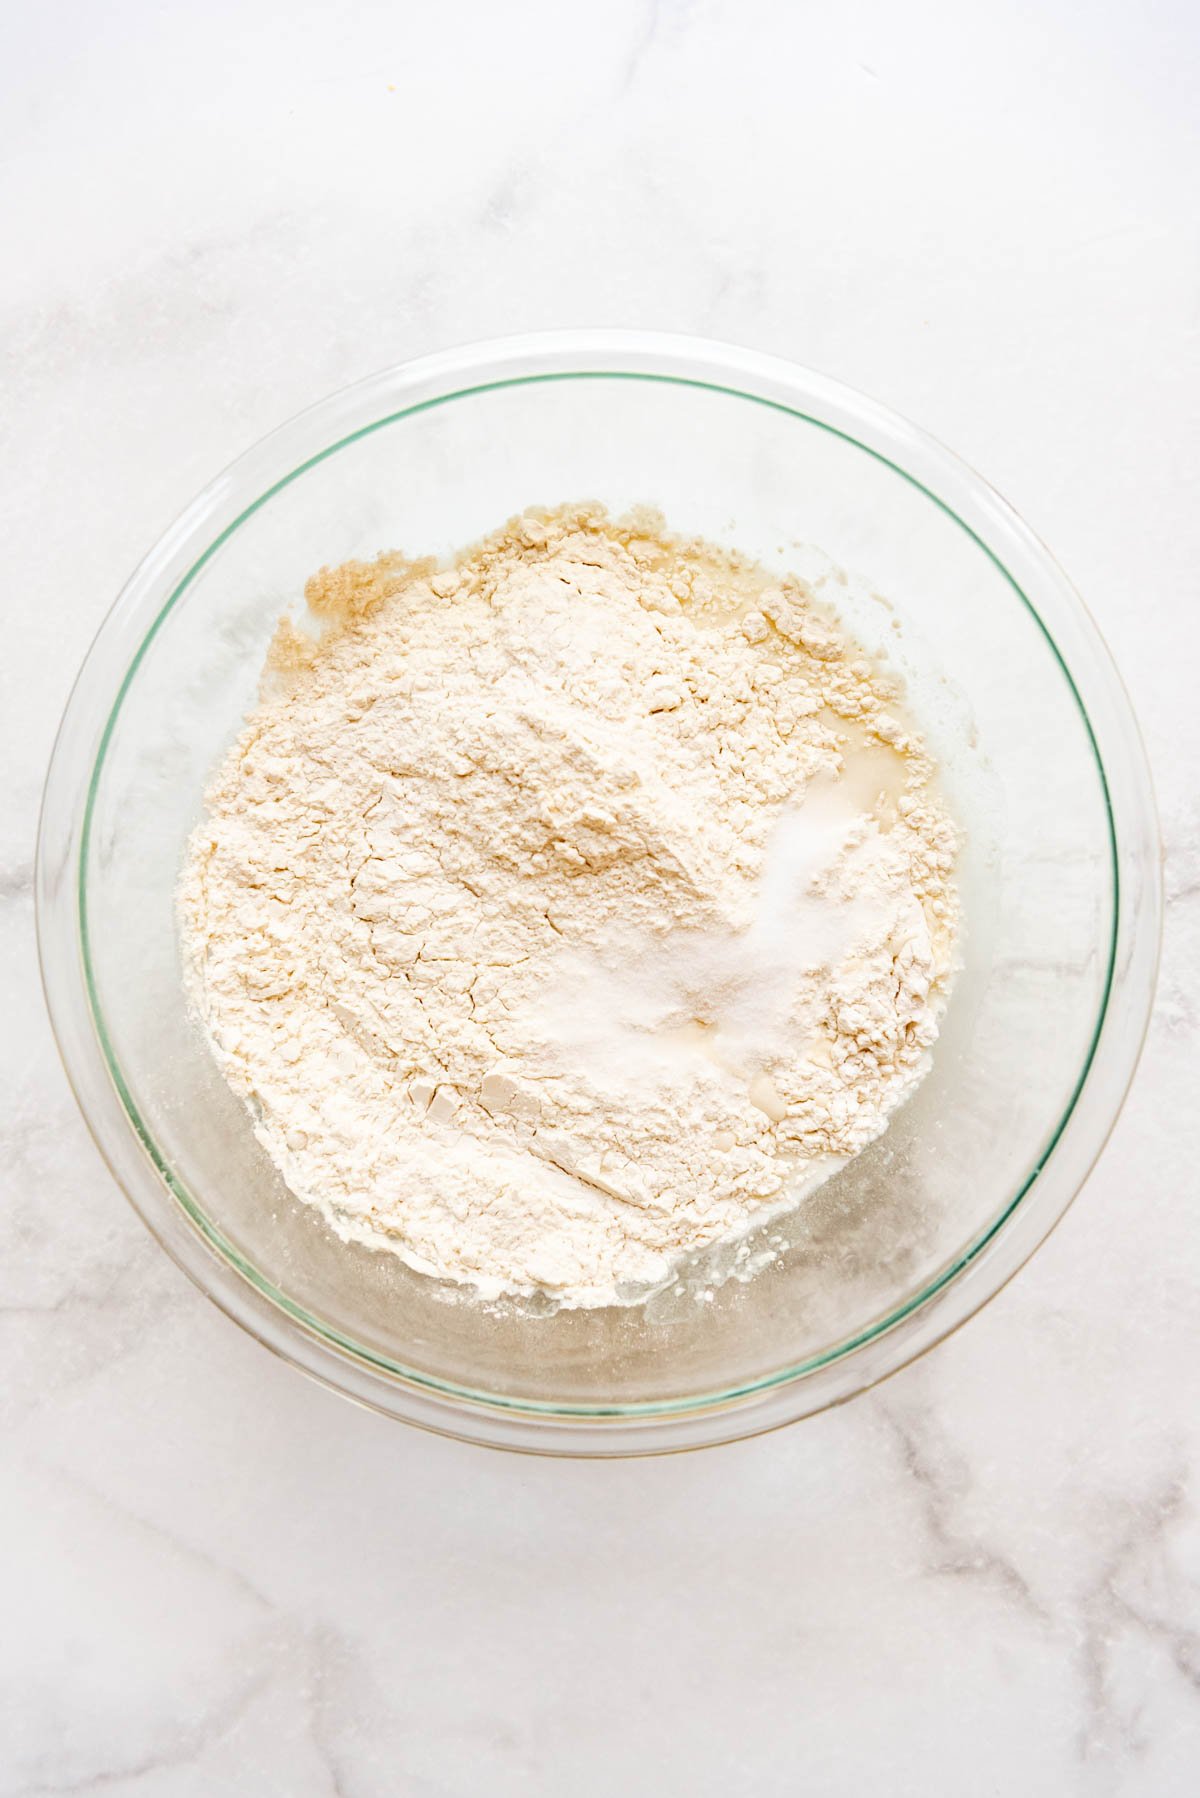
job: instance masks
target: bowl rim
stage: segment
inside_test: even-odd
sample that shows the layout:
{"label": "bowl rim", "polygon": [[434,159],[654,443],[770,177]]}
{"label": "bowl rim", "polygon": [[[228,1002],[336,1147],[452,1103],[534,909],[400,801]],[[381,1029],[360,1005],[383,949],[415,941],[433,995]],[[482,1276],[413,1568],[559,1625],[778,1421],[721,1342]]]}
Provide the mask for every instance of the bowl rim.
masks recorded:
{"label": "bowl rim", "polygon": [[[100,626],[68,699],[50,759],[39,826],[35,884],[39,954],[48,1009],[64,1067],[93,1138],[129,1200],[164,1248],[213,1301],[276,1353],[349,1396],[428,1428],[490,1444],[549,1452],[607,1454],[660,1452],[756,1433],[837,1403],[892,1373],[955,1329],[998,1291],[1062,1217],[1108,1138],[1135,1070],[1152,1003],[1161,928],[1161,882],[1157,827],[1149,769],[1132,709],[1098,629],[1047,548],[982,478],[932,438],[877,402],[800,365],[706,340],[641,332],[573,331],[491,340],[396,365],[327,397],[269,433],[201,491],[138,566]],[[1106,976],[1093,1038],[1060,1122],[1028,1175],[998,1215],[922,1287],[841,1342],[769,1375],[711,1394],[607,1406],[521,1399],[455,1385],[383,1357],[305,1311],[242,1257],[175,1174],[143,1120],[107,1033],[91,970],[86,879],[93,807],[107,749],[126,692],[157,632],[196,575],[227,539],[282,488],[351,442],[411,415],[498,388],[581,379],[637,380],[704,388],[770,407],[840,436],[893,469],[961,527],[997,568],[1037,623],[1074,697],[1092,748],[1107,807],[1114,909]]]}

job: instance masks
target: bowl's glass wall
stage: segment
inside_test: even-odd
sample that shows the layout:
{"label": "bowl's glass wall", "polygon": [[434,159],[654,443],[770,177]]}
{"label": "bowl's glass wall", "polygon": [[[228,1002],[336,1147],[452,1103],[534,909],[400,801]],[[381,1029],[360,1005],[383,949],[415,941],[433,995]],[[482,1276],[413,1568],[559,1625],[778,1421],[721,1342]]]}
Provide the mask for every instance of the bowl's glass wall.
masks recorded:
{"label": "bowl's glass wall", "polygon": [[[995,1225],[1031,1181],[1054,1141],[1088,1063],[1109,980],[1115,894],[1106,792],[1086,718],[1045,631],[1001,567],[953,515],[885,460],[813,421],[739,395],[684,383],[619,375],[517,381],[425,406],[354,437],[277,487],[208,553],[154,628],[124,686],[94,781],[81,877],[92,1004],[124,1099],[159,1161],[234,1257],[326,1331],[380,1360],[472,1392],[571,1406],[638,1406],[739,1389],[830,1355],[909,1305]],[[252,704],[266,645],[280,612],[299,609],[304,578],[319,566],[397,546],[415,554],[452,552],[528,504],[584,499],[659,505],[674,529],[710,535],[816,579],[854,631],[907,675],[911,705],[944,763],[947,793],[965,829],[963,965],[930,1075],[881,1140],[766,1237],[778,1255],[750,1281],[729,1280],[704,1297],[710,1263],[643,1307],[545,1315],[526,1303],[485,1307],[382,1256],[342,1244],[288,1194],[214,1066],[182,996],[173,894],[187,834],[200,816],[205,781]]]}

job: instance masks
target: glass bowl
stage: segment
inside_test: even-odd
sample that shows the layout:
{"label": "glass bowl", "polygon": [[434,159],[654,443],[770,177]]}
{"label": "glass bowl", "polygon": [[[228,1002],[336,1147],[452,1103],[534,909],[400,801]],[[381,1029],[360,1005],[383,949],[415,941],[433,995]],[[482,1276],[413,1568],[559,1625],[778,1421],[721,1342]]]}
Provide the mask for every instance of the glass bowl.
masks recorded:
{"label": "glass bowl", "polygon": [[[753,353],[681,338],[587,331],[483,344],[391,369],[333,396],[275,431],[203,491],[137,569],[102,626],[67,705],[46,782],[37,866],[39,940],[48,1003],[68,1074],[101,1151],[146,1224],[196,1283],[265,1345],[347,1395],[414,1423],[495,1446],[600,1455],[680,1449],[755,1433],[848,1398],[927,1349],[991,1297],[1061,1217],[1107,1138],[1134,1069],[1152,998],[1160,924],[1158,843],[1149,773],[1129,704],[1094,625],[1048,552],[980,477],[898,416],[819,375]],[[886,652],[908,682],[911,708],[944,764],[947,795],[965,829],[963,961],[929,1075],[881,1139],[763,1237],[773,1256],[753,1278],[714,1281],[710,1262],[642,1305],[583,1311],[483,1303],[380,1254],[341,1243],[287,1191],[213,1062],[183,1000],[173,900],[180,860],[209,775],[252,703],[270,632],[317,566],[400,546],[412,554],[452,552],[527,506],[583,499],[659,505],[673,530],[710,536],[815,579],[867,647]]]}

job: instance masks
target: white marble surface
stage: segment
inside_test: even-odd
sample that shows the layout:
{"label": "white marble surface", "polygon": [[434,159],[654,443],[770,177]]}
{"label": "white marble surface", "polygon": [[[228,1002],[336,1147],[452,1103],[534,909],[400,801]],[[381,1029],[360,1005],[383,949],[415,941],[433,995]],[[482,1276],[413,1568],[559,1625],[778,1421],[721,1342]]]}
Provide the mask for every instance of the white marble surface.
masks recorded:
{"label": "white marble surface", "polygon": [[[95,1792],[110,1798],[356,1798],[525,1793],[1174,1795],[1200,1790],[1200,1234],[1196,1206],[1200,856],[1197,571],[1200,566],[1200,225],[1195,104],[1200,22],[1193,0],[816,6],[752,0],[467,3],[49,0],[4,11],[0,65],[5,633],[0,708],[8,789],[1,812],[0,1537],[6,1627],[0,1635],[0,1798]],[[60,1074],[35,979],[30,867],[38,790],[60,706],[90,636],[131,565],[208,475],[287,413],[376,366],[479,335],[591,322],[692,330],[797,357],[878,395],[943,437],[996,482],[1058,551],[1106,630],[1142,716],[1160,790],[1170,893],[1161,991],[1140,1076],[1114,1139],[1076,1208],[1026,1272],[957,1338],[865,1400],[769,1439],[677,1460],[611,1465],[539,1463],[435,1440],[356,1410],[277,1363],[213,1311],[153,1247],[96,1158]]]}

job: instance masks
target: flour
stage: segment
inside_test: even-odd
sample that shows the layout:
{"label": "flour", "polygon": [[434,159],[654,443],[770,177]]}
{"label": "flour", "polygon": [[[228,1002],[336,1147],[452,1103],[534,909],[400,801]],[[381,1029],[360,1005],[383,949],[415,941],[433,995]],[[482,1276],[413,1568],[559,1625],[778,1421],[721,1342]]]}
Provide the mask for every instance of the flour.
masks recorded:
{"label": "flour", "polygon": [[444,569],[392,555],[318,574],[306,591],[321,639],[281,625],[260,705],[214,780],[185,867],[179,902],[189,987],[225,1076],[251,1107],[257,1135],[292,1190],[343,1236],[395,1251],[415,1268],[494,1294],[542,1289],[573,1305],[613,1303],[664,1282],[685,1254],[742,1233],[800,1197],[875,1138],[927,1067],[954,955],[953,829],[934,792],[932,763],[900,714],[897,691],[801,585],[709,545],[671,539],[651,514],[613,522],[598,507],[525,514]]}

